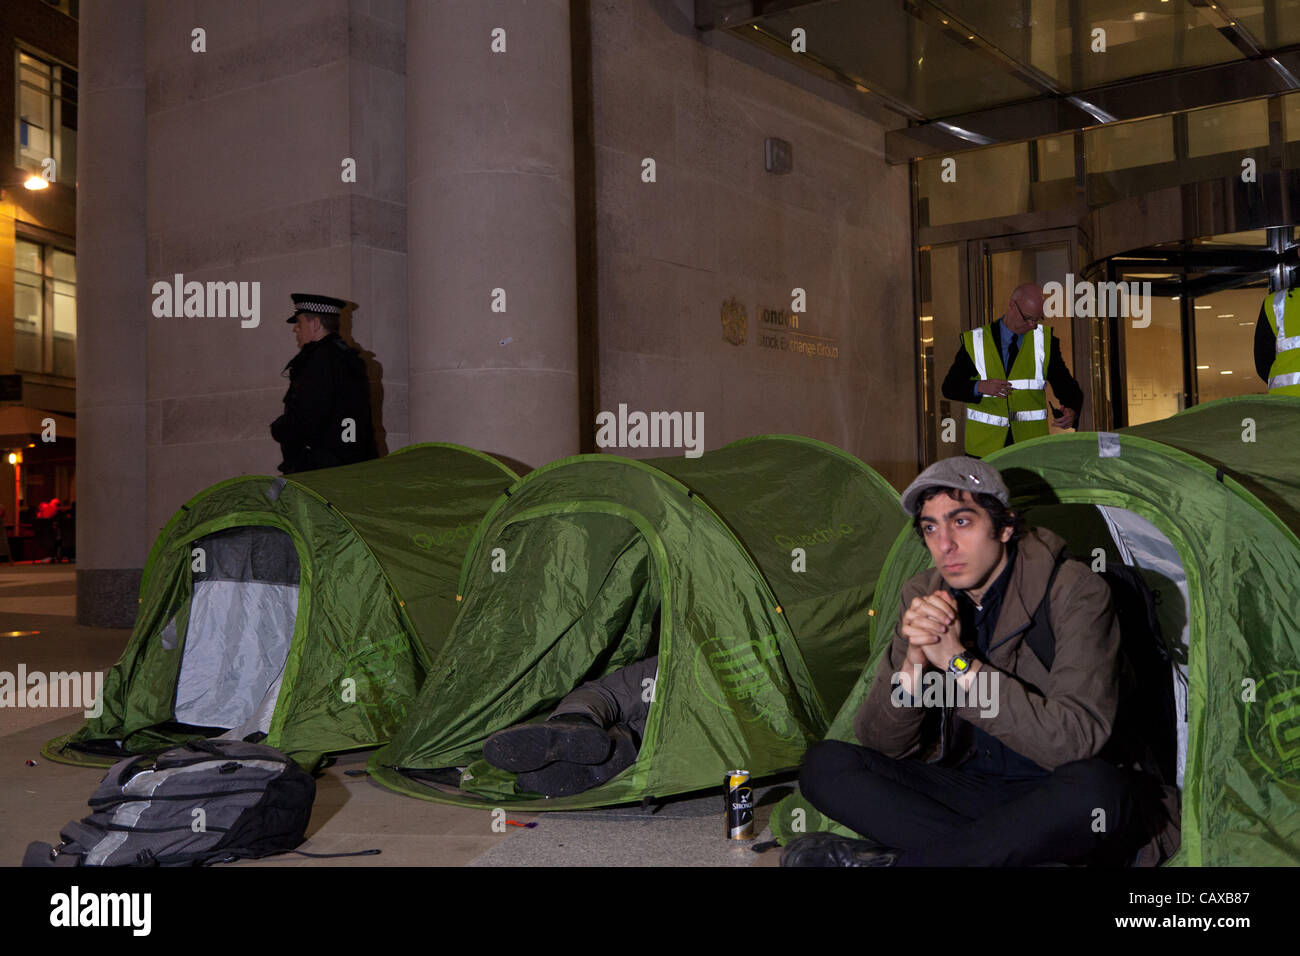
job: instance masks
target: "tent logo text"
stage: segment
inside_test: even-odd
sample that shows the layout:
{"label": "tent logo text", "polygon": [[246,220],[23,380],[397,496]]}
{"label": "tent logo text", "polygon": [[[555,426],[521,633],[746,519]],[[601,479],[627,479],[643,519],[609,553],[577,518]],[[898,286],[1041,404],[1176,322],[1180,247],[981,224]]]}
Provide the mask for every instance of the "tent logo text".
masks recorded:
{"label": "tent logo text", "polygon": [[820,527],[808,533],[800,533],[793,537],[777,533],[774,537],[774,541],[784,549],[799,547],[806,547],[817,544],[828,543],[838,538],[845,537],[853,532],[852,526],[847,523],[842,523],[837,527]]}
{"label": "tent logo text", "polygon": [[25,664],[20,663],[16,674],[8,671],[0,671],[0,707],[35,708],[84,708],[84,717],[97,719],[102,713],[103,672],[54,672],[28,671]]}
{"label": "tent logo text", "polygon": [[686,458],[698,458],[703,453],[704,412],[655,411],[648,413],[641,411],[628,412],[627,405],[620,402],[617,413],[603,410],[596,415],[597,430],[596,445],[601,448],[684,448]]}
{"label": "tent logo text", "polygon": [[242,328],[256,328],[260,322],[260,281],[195,282],[185,282],[183,274],[177,273],[171,283],[161,280],[154,283],[151,290],[154,296],[152,315],[161,318],[181,317],[208,318],[240,317]]}
{"label": "tent logo text", "polygon": [[453,529],[442,531],[437,531],[431,534],[417,534],[412,536],[412,540],[418,547],[428,550],[438,547],[444,547],[452,544],[457,541],[467,539],[472,536],[477,527],[473,524],[465,523]]}

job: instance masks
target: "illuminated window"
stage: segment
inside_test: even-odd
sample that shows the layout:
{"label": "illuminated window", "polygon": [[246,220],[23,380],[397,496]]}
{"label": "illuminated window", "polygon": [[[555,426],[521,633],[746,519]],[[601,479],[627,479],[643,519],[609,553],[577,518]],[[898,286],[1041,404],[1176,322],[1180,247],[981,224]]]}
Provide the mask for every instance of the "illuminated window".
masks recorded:
{"label": "illuminated window", "polygon": [[14,362],[15,370],[51,374],[73,378],[76,370],[76,265],[73,253],[18,238],[15,243]]}
{"label": "illuminated window", "polygon": [[77,70],[41,59],[19,49],[16,53],[17,63],[17,128],[15,164],[34,173],[42,174],[45,161],[52,158],[55,164],[55,181],[75,185],[78,116],[77,103]]}

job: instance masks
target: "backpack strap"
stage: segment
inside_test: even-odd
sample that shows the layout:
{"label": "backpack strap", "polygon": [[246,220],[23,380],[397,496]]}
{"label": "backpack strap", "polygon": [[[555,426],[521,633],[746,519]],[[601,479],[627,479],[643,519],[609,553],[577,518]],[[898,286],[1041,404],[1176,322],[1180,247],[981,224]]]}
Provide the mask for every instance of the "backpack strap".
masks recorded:
{"label": "backpack strap", "polygon": [[1055,653],[1055,637],[1050,618],[1050,599],[1051,591],[1058,573],[1064,562],[1069,559],[1068,549],[1064,548],[1057,555],[1042,601],[1032,616],[1030,628],[1025,641],[1049,673],[1052,667]]}

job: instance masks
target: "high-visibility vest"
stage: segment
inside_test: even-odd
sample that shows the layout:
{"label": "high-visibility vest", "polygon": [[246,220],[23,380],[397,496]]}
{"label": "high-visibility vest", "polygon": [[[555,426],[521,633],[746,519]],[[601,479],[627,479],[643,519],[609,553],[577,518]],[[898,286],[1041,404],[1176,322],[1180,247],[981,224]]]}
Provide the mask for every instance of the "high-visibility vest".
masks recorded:
{"label": "high-visibility vest", "polygon": [[1271,297],[1271,307],[1266,310],[1271,328],[1276,339],[1276,353],[1269,371],[1268,389],[1270,394],[1300,395],[1300,295],[1295,295],[1300,289],[1280,290]]}
{"label": "high-visibility vest", "polygon": [[968,402],[966,411],[965,448],[967,454],[983,457],[1004,446],[1009,428],[1014,442],[1018,442],[1049,434],[1046,395],[1046,370],[1049,359],[1052,333],[1050,327],[1040,325],[1025,337],[1008,375],[1004,368],[999,344],[990,324],[980,328],[961,333],[963,345],[974,363],[979,380],[994,379],[1010,380],[1013,390],[1007,398],[983,395],[978,402]]}

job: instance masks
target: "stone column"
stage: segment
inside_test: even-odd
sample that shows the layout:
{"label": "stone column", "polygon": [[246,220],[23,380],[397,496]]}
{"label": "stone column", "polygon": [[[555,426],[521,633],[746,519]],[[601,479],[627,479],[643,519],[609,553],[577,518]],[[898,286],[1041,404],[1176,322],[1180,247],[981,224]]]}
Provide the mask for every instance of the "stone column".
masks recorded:
{"label": "stone column", "polygon": [[79,29],[80,106],[77,229],[78,308],[77,333],[77,604],[79,624],[130,627],[135,615],[140,575],[150,544],[146,515],[146,325],[150,300],[146,274],[145,0],[121,0],[112,4],[84,4]]}
{"label": "stone column", "polygon": [[[412,441],[452,441],[511,456],[535,466],[579,450],[572,103],[568,0],[408,0],[406,100],[410,424]],[[505,312],[493,311],[493,302],[504,303]]]}

